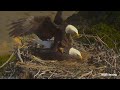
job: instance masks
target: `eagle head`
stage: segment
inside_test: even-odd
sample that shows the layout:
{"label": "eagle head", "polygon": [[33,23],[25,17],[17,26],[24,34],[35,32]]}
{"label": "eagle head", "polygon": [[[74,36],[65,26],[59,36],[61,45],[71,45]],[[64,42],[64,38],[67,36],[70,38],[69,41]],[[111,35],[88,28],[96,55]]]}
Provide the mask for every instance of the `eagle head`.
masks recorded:
{"label": "eagle head", "polygon": [[71,56],[76,58],[82,60],[82,56],[80,52],[81,51],[79,51],[76,49],[72,47],[72,49],[71,47],[69,51],[69,55],[71,55]]}
{"label": "eagle head", "polygon": [[77,28],[72,25],[67,25],[66,30],[65,28],[65,32],[70,34],[74,36],[79,36],[79,34]]}

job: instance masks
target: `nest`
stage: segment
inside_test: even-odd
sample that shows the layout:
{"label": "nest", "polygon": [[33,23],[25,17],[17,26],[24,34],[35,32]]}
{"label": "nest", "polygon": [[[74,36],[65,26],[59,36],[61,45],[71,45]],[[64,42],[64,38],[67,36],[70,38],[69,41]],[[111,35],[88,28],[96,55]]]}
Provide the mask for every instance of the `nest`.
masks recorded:
{"label": "nest", "polygon": [[[82,44],[84,43],[79,44],[76,40],[75,43],[75,47],[79,50],[80,50],[84,59],[82,61],[73,59],[67,60],[69,59],[57,60],[44,60],[39,57],[38,56],[42,54],[40,54],[37,56],[32,52],[34,51],[33,49],[37,46],[33,47],[29,47],[30,43],[27,44],[27,47],[24,47],[19,50],[14,50],[18,53],[13,55],[17,55],[17,59],[14,61],[8,63],[7,66],[5,63],[2,67],[5,65],[6,65],[5,69],[4,70],[3,77],[1,78],[5,78],[28,79],[120,79],[120,53],[115,51],[114,49],[110,49],[107,45],[107,44],[102,41],[98,36],[88,36],[90,35],[84,37],[88,38],[86,39],[89,40],[89,38],[94,38],[97,40],[96,43],[90,44]],[[43,48],[42,51],[44,51]],[[39,51],[38,48],[37,50]],[[54,53],[53,55],[55,55]]]}

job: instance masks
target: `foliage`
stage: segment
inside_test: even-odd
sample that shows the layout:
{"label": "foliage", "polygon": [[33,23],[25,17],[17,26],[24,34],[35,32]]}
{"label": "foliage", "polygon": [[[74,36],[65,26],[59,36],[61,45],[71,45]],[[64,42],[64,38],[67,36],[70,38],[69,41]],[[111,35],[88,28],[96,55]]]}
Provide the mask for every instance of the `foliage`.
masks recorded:
{"label": "foliage", "polygon": [[[5,54],[7,55],[1,55],[0,58],[0,66],[8,60],[10,56],[10,54]],[[14,56],[11,61],[16,59],[15,56]]]}
{"label": "foliage", "polygon": [[[79,11],[78,13],[73,15],[70,17],[69,17],[67,21],[71,24],[76,25],[79,30],[80,33],[83,33],[93,35],[97,35],[102,38],[103,41],[107,44],[108,44],[108,46],[112,48],[116,47],[120,48],[120,11]],[[80,41],[86,43],[89,41],[85,40],[85,38],[80,38]],[[93,42],[92,38],[91,40],[90,38],[91,42]]]}
{"label": "foliage", "polygon": [[119,47],[120,41],[120,32],[115,29],[115,28],[109,26],[109,25],[102,23],[98,23],[100,24],[93,25],[92,29],[91,27],[91,32],[95,35],[97,35],[101,37],[104,42],[108,44],[109,47],[114,48],[116,44],[117,47]]}

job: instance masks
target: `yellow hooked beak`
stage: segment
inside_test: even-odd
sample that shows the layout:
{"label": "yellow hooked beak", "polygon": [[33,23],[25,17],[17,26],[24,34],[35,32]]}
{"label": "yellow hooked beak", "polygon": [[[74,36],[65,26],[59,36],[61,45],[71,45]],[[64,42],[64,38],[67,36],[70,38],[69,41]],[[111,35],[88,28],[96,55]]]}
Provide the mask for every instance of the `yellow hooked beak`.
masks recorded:
{"label": "yellow hooked beak", "polygon": [[76,35],[74,35],[73,38],[78,38],[82,35],[78,34]]}
{"label": "yellow hooked beak", "polygon": [[77,34],[77,37],[80,37],[80,34]]}
{"label": "yellow hooked beak", "polygon": [[81,55],[80,58],[81,61],[83,59]]}

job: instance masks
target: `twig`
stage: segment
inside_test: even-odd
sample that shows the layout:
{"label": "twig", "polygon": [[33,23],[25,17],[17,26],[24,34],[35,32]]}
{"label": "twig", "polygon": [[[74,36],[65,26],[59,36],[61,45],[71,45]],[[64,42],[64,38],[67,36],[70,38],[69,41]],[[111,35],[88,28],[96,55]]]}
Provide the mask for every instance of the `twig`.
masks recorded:
{"label": "twig", "polygon": [[39,73],[38,79],[40,77],[48,71],[47,69],[46,71],[43,71],[40,75]]}
{"label": "twig", "polygon": [[82,75],[80,75],[82,76],[78,78],[80,79],[89,75],[92,74],[93,70],[91,70],[91,71]]}
{"label": "twig", "polygon": [[49,79],[53,76],[56,70],[47,78]]}
{"label": "twig", "polygon": [[79,71],[72,77],[74,78],[82,72],[80,71]]}
{"label": "twig", "polygon": [[105,66],[96,68],[94,69],[103,69],[107,67],[108,66]]}
{"label": "twig", "polygon": [[118,58],[120,57],[120,56],[119,54],[118,56],[115,57]]}
{"label": "twig", "polygon": [[83,34],[88,41],[91,46],[91,43],[87,37],[87,35],[86,37],[83,29]]}
{"label": "twig", "polygon": [[96,38],[98,36],[90,35],[82,34],[80,35],[86,37],[90,38],[94,38],[95,37]]}
{"label": "twig", "polygon": [[[82,36],[91,38],[95,38],[99,40],[99,42],[103,43],[105,45],[109,48],[107,44],[103,41],[102,40],[97,34],[97,36],[91,35],[89,35],[81,34]],[[89,41],[88,38],[86,39]],[[89,43],[90,43],[91,42],[89,42]]]}
{"label": "twig", "polygon": [[37,74],[34,75],[34,79],[40,72],[40,69],[37,73]]}
{"label": "twig", "polygon": [[15,52],[13,52],[7,61],[1,66],[0,65],[0,69],[4,67],[12,58],[15,54]]}
{"label": "twig", "polygon": [[111,65],[108,61],[104,60],[104,61],[112,67],[114,68],[115,67]]}
{"label": "twig", "polygon": [[114,66],[115,68],[114,73],[116,73],[117,64],[117,60],[115,58],[114,60]]}
{"label": "twig", "polygon": [[14,69],[12,75],[11,73],[8,79],[12,79],[10,78],[14,75],[15,71]]}
{"label": "twig", "polygon": [[35,57],[37,56],[31,55],[30,58],[34,61],[41,62],[39,63],[45,64],[45,61],[41,60],[42,59]]}
{"label": "twig", "polygon": [[20,49],[18,47],[17,52],[17,54],[21,62],[23,63],[23,60],[21,56]]}
{"label": "twig", "polygon": [[109,48],[107,44],[103,41],[102,40],[98,35],[96,37],[99,41],[100,42],[102,43]]}

